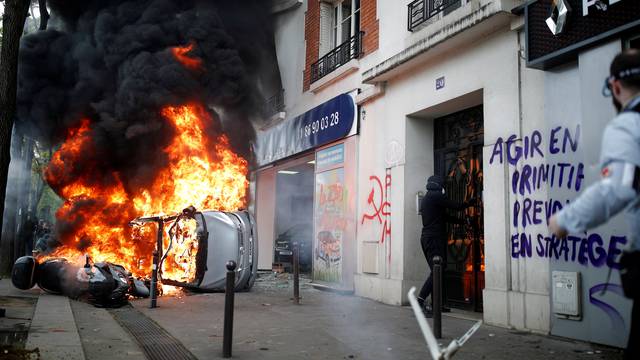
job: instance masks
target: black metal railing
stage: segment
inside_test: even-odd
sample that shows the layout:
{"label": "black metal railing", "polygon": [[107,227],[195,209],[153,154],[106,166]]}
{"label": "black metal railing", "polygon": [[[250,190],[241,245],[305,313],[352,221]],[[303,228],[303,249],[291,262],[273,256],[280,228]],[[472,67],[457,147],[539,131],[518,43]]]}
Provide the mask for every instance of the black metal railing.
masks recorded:
{"label": "black metal railing", "polygon": [[351,60],[354,59],[360,58],[362,54],[362,39],[365,32],[359,32],[346,41],[339,45],[321,58],[316,62],[311,65],[311,72],[310,77],[312,83],[320,79]]}
{"label": "black metal railing", "polygon": [[430,19],[443,12],[446,14],[451,11],[461,6],[463,0],[415,0],[408,5],[408,30],[412,32],[421,25]]}
{"label": "black metal railing", "polygon": [[273,115],[284,110],[285,106],[284,99],[284,89],[280,89],[277,93],[270,97],[265,100],[264,105],[264,113],[269,116]]}

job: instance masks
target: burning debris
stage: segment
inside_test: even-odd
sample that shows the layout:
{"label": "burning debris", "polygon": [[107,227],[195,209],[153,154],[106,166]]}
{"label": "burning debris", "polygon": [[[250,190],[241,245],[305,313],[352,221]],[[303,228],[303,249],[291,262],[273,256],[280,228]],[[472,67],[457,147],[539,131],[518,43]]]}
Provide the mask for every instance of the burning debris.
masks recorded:
{"label": "burning debris", "polygon": [[118,307],[127,303],[129,295],[137,297],[149,297],[149,289],[139,280],[135,279],[121,266],[106,262],[90,264],[88,257],[83,268],[61,258],[51,259],[41,262],[31,256],[25,256],[16,260],[12,273],[12,283],[19,289],[28,290],[36,284],[42,289],[53,294],[62,294],[75,299],[81,299],[100,307]]}
{"label": "burning debris", "polygon": [[106,307],[116,307],[125,304],[129,297],[147,297],[157,290],[159,281],[165,286],[176,286],[196,291],[211,292],[224,290],[226,275],[225,263],[229,260],[234,260],[238,265],[235,290],[245,290],[251,288],[257,277],[257,250],[255,221],[247,211],[228,212],[210,211],[199,212],[193,207],[188,207],[181,213],[157,216],[139,217],[130,222],[130,226],[140,228],[154,222],[157,226],[157,247],[154,253],[154,271],[151,279],[138,279],[123,267],[109,262],[90,263],[90,257],[85,255],[85,265],[81,266],[64,258],[51,258],[41,261],[31,256],[21,257],[15,262],[12,273],[12,283],[19,289],[27,290],[36,285],[49,293],[66,295],[72,298],[85,300],[97,306]]}
{"label": "burning debris", "polygon": [[[62,245],[38,261],[37,270],[54,258],[77,259],[85,255],[99,264],[120,264],[135,278],[146,278],[151,274],[153,250],[159,249],[162,282],[197,289],[214,290],[218,280],[214,267],[236,257],[229,257],[218,263],[218,257],[235,254],[249,258],[247,245],[213,232],[217,222],[235,223],[251,231],[249,214],[237,211],[246,207],[251,141],[254,135],[250,119],[258,114],[260,96],[257,75],[271,43],[270,1],[250,0],[239,6],[208,1],[130,0],[49,0],[52,16],[51,29],[25,36],[21,45],[20,58],[17,126],[40,141],[58,147],[44,173],[46,183],[65,201],[56,213],[57,223],[51,237]],[[128,226],[130,220],[152,214],[174,214],[191,205],[197,208],[229,212],[201,212],[185,218],[158,215],[153,226]],[[218,246],[222,249],[220,254],[210,252]]]}

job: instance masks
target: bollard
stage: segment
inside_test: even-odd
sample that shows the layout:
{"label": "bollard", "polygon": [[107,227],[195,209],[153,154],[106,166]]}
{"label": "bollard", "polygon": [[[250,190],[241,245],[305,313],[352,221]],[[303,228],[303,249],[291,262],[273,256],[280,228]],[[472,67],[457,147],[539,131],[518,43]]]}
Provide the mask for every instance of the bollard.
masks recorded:
{"label": "bollard", "polygon": [[157,296],[158,291],[157,287],[158,269],[158,251],[154,249],[153,254],[153,258],[152,273],[150,289],[150,308],[157,308]]}
{"label": "bollard", "polygon": [[226,277],[225,300],[224,325],[223,336],[223,358],[230,358],[232,354],[233,319],[234,304],[235,284],[235,277],[236,261],[231,260],[226,263],[227,273]]}
{"label": "bollard", "polygon": [[158,219],[158,224],[157,239],[156,248],[153,252],[152,276],[151,280],[150,299],[150,308],[157,308],[158,286],[158,279],[159,263],[160,255],[162,251],[162,245],[164,226],[164,222],[162,219]]}
{"label": "bollard", "polygon": [[441,339],[442,335],[441,313],[442,309],[442,283],[441,264],[442,258],[439,256],[435,256],[433,260],[434,265],[433,274],[433,290],[432,294],[433,304],[433,322],[434,334],[437,339]]}
{"label": "bollard", "polygon": [[293,242],[293,278],[294,296],[294,300],[295,304],[299,304],[300,300],[299,291],[299,249],[298,242]]}

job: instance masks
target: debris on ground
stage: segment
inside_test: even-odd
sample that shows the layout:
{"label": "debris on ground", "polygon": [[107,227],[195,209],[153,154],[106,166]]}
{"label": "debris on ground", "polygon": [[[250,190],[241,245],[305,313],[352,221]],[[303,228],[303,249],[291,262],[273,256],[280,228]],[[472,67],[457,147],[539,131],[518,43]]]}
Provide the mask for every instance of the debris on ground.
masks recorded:
{"label": "debris on ground", "polygon": [[[288,288],[293,289],[293,274],[282,272],[282,273],[271,271],[259,271],[254,286],[255,291],[268,292],[276,292]],[[299,281],[300,290],[314,289],[311,285],[312,279],[310,274],[300,274]]]}
{"label": "debris on ground", "polygon": [[31,350],[24,349],[18,348],[12,346],[0,345],[0,358],[7,360],[40,360],[40,352],[38,348]]}

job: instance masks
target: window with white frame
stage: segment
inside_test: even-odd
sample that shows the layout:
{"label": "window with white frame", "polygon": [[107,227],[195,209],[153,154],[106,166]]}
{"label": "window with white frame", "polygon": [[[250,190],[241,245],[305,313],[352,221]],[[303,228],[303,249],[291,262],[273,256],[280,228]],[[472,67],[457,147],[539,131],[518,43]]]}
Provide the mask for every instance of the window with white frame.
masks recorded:
{"label": "window with white frame", "polygon": [[321,2],[320,40],[320,56],[322,56],[336,47],[345,42],[355,35],[360,32],[360,0],[344,0],[340,1]]}

